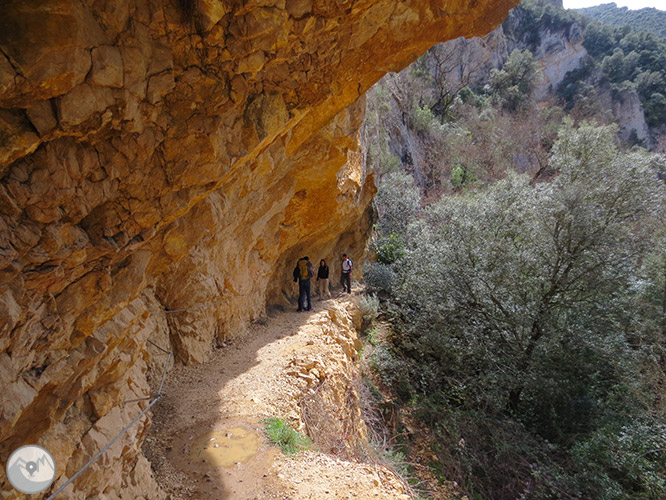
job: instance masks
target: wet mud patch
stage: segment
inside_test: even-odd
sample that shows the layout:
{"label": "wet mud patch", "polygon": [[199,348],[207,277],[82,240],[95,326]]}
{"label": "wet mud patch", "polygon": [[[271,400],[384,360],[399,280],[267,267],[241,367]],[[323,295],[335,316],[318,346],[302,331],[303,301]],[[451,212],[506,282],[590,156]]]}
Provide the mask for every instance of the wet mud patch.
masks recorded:
{"label": "wet mud patch", "polygon": [[192,464],[199,464],[205,469],[227,468],[246,462],[258,452],[264,438],[255,430],[250,430],[240,426],[236,426],[218,431],[211,430],[195,438],[190,445],[189,453]]}
{"label": "wet mud patch", "polygon": [[214,424],[200,424],[191,426],[172,441],[172,445],[167,450],[167,459],[179,469],[187,474],[189,481],[187,497],[194,499],[227,498],[231,499],[264,498],[283,498],[278,496],[274,497],[265,490],[280,490],[272,475],[264,474],[261,482],[257,482],[257,471],[268,471],[278,450],[271,446],[260,427],[246,422],[218,422]]}

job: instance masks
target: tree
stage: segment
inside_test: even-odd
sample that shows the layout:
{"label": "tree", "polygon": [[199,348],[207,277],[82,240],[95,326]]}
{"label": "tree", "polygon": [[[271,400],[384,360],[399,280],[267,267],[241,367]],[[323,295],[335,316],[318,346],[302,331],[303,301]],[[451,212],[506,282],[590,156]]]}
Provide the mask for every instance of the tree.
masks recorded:
{"label": "tree", "polygon": [[524,105],[527,101],[535,87],[539,77],[539,73],[537,63],[532,54],[529,50],[519,50],[517,49],[512,52],[501,70],[492,69],[490,79],[490,85],[494,93],[503,106],[510,111],[516,111]]}
{"label": "tree", "polygon": [[450,117],[450,108],[456,97],[462,89],[468,87],[473,77],[478,71],[481,66],[481,59],[475,57],[470,53],[465,40],[461,39],[448,43],[435,45],[428,51],[429,63],[432,72],[434,99],[430,107],[436,115],[440,117],[441,124]]}
{"label": "tree", "polygon": [[373,201],[378,217],[376,228],[379,233],[384,236],[396,235],[402,240],[405,236],[407,228],[407,221],[415,220],[420,209],[420,194],[412,177],[404,172],[400,171],[388,174],[382,181],[381,188]]}
{"label": "tree", "polygon": [[[439,427],[451,460],[457,460],[461,481],[485,498],[663,498],[666,493],[665,409],[655,404],[666,377],[663,371],[666,286],[663,206],[663,186],[657,174],[666,168],[661,160],[644,152],[621,153],[614,143],[615,128],[583,125],[577,130],[568,122],[553,147],[548,167],[558,173],[550,183],[532,184],[527,176],[512,174],[486,188],[446,197],[400,222],[397,213],[416,213],[395,203],[387,229],[401,225],[404,245],[399,254],[373,269],[375,279],[401,313],[393,346],[405,358],[387,366],[401,366],[401,397],[412,398],[420,393],[432,402],[424,409],[445,422]],[[457,444],[461,426],[473,434],[462,451]],[[392,186],[393,195],[405,191],[400,182]],[[500,478],[502,465],[511,476]],[[662,230],[660,244],[654,238]]]}
{"label": "tree", "polygon": [[644,105],[646,118],[647,123],[652,126],[658,126],[666,121],[666,97],[664,94],[657,92],[652,93],[647,101]]}
{"label": "tree", "polygon": [[426,212],[423,220],[411,225],[405,257],[400,261],[401,279],[398,298],[410,312],[406,314],[410,337],[423,356],[434,360],[459,382],[498,412],[509,411],[551,439],[564,440],[571,434],[586,431],[604,398],[617,387],[628,383],[624,374],[636,375],[636,361],[624,337],[629,312],[621,306],[637,274],[641,258],[649,244],[649,227],[658,205],[656,174],[643,154],[622,154],[613,143],[614,128],[585,126],[578,130],[566,128],[554,146],[550,164],[560,174],[551,184],[531,186],[528,178],[512,175],[490,187],[486,192],[445,198]]}
{"label": "tree", "polygon": [[625,55],[621,48],[616,48],[612,55],[604,57],[602,64],[602,70],[611,82],[616,83],[621,83],[629,79],[629,75],[625,63]]}
{"label": "tree", "polygon": [[586,28],[583,42],[583,46],[587,51],[590,56],[597,58],[611,53],[616,46],[617,42],[614,29],[607,24],[596,22],[591,22]]}

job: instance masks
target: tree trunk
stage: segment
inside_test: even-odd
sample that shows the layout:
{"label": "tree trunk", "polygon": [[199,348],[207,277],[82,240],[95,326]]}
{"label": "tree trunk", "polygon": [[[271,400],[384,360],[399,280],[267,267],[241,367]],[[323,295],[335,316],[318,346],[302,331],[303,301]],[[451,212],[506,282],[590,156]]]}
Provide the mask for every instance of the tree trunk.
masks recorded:
{"label": "tree trunk", "polygon": [[[517,365],[517,373],[520,380],[522,380],[522,376],[529,366],[531,361],[531,358],[538,342],[543,333],[540,323],[541,315],[532,324],[531,335],[527,347],[521,359]],[[519,385],[510,390],[508,398],[508,409],[513,413],[517,412],[522,392],[524,388],[524,384],[520,382]]]}

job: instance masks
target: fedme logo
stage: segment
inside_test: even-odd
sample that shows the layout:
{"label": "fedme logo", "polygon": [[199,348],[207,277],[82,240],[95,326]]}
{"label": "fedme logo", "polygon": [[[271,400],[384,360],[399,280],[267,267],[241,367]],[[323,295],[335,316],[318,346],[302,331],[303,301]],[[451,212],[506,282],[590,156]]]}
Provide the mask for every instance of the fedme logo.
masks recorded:
{"label": "fedme logo", "polygon": [[49,452],[40,446],[34,445],[28,445],[19,448],[12,453],[7,463],[6,469],[7,477],[14,488],[23,493],[30,494],[41,492],[51,485],[55,477],[55,463],[53,458]]}

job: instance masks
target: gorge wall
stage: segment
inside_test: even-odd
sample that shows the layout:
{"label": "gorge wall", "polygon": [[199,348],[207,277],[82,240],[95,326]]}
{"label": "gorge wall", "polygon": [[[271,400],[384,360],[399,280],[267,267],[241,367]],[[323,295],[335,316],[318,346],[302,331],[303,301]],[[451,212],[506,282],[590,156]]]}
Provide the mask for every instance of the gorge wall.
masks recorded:
{"label": "gorge wall", "polygon": [[[266,303],[282,302],[293,290],[289,275],[297,257],[305,253],[335,259],[342,250],[360,256],[370,224],[369,203],[374,192],[373,172],[366,172],[358,152],[358,129],[363,119],[363,93],[386,72],[401,69],[436,42],[463,36],[483,35],[500,23],[517,0],[396,1],[262,0],[11,0],[3,2],[0,29],[0,367],[4,388],[0,410],[0,455],[5,462],[13,448],[35,442],[54,453],[59,486],[148,404],[143,399],[158,380],[165,357],[148,340],[173,350],[179,362],[203,362],[215,342],[240,333],[246,323],[264,314]],[[139,447],[148,425],[140,422],[68,489],[66,498],[160,498]],[[20,498],[8,484],[2,469],[2,498]]]}

